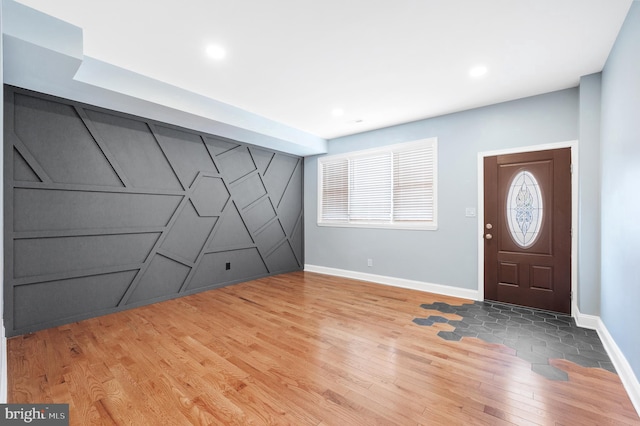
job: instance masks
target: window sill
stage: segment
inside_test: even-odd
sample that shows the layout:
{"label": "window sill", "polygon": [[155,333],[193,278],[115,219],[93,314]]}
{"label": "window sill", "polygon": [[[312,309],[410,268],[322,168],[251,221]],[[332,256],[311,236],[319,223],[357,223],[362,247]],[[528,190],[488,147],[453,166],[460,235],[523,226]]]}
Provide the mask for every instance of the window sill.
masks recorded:
{"label": "window sill", "polygon": [[351,228],[360,228],[383,229],[410,230],[430,231],[434,231],[438,229],[437,224],[433,223],[426,224],[406,223],[397,223],[393,224],[387,223],[337,223],[317,222],[318,227],[328,227]]}

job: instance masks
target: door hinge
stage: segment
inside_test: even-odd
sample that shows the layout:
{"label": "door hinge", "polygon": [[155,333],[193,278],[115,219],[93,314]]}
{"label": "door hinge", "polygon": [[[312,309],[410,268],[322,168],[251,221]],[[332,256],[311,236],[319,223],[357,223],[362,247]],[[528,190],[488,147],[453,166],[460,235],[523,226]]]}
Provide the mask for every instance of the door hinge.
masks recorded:
{"label": "door hinge", "polygon": [[573,165],[574,164],[570,163],[570,174],[573,174]]}

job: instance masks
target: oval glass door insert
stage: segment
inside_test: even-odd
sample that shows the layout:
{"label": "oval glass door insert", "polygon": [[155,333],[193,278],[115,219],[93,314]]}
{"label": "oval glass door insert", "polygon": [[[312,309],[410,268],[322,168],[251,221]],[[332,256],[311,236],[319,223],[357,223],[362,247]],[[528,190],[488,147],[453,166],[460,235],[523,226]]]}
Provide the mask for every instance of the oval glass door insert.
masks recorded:
{"label": "oval glass door insert", "polygon": [[543,203],[541,189],[533,174],[527,171],[521,171],[515,175],[510,184],[506,202],[506,210],[508,226],[512,239],[522,248],[530,247],[536,240],[539,234],[543,218]]}

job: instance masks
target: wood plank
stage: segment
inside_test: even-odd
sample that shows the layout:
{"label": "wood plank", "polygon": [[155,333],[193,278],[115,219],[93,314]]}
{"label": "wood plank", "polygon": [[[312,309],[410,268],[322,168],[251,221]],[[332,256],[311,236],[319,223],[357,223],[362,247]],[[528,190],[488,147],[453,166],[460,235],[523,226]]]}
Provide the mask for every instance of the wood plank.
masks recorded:
{"label": "wood plank", "polygon": [[419,308],[422,303],[446,302],[452,304],[470,303],[466,300],[311,273],[295,272],[239,284],[8,339],[9,403],[70,403],[70,425],[102,424],[285,424],[310,425],[359,424],[535,425],[566,424],[594,425],[599,424],[640,425],[640,421],[617,375],[606,370],[581,367],[566,360],[550,360],[551,364],[569,374],[568,382],[553,382],[531,371],[531,364],[515,356],[514,349],[466,337],[454,343],[437,337],[438,330],[452,330],[448,323],[425,327],[412,323],[413,318],[437,315],[456,320],[458,316]]}

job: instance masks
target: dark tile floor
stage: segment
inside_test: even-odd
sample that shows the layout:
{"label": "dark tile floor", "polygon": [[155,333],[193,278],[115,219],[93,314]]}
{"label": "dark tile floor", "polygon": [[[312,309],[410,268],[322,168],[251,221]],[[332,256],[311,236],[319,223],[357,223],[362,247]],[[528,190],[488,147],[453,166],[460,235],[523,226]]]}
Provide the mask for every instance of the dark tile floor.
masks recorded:
{"label": "dark tile floor", "polygon": [[458,341],[463,337],[476,337],[489,343],[502,344],[514,349],[518,357],[531,363],[532,370],[552,380],[568,380],[567,373],[550,365],[548,361],[553,358],[565,359],[584,367],[602,368],[615,373],[615,369],[604,348],[595,330],[578,327],[571,316],[496,302],[476,302],[455,306],[440,302],[420,305],[422,308],[461,316],[462,320],[450,320],[442,316],[432,315],[425,318],[416,318],[412,321],[419,325],[430,326],[436,323],[448,323],[456,328],[452,331],[439,331],[438,336],[449,341]]}

